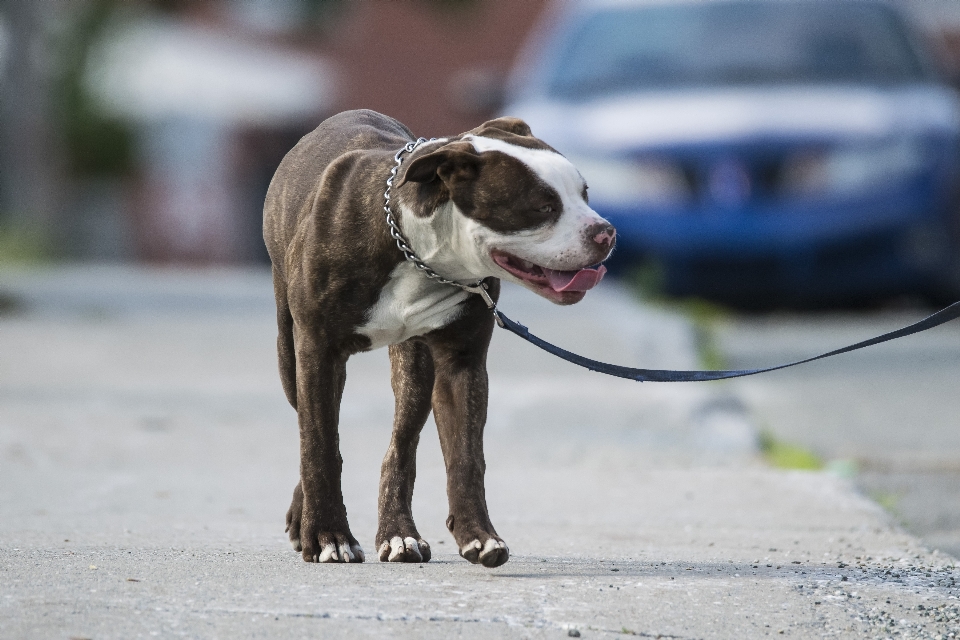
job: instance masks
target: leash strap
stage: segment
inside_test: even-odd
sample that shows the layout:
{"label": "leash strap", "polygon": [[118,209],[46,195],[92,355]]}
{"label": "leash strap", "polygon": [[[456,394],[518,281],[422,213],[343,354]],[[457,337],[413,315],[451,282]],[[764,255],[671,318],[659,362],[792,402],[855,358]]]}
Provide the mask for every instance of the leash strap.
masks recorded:
{"label": "leash strap", "polygon": [[848,346],[816,356],[790,363],[764,368],[739,370],[691,371],[657,370],[632,368],[600,362],[572,353],[543,340],[530,332],[527,327],[511,320],[496,308],[492,309],[499,325],[544,350],[564,360],[596,372],[642,382],[676,382],[709,381],[741,377],[782,369],[857,350],[924,331],[940,325],[960,317],[960,301],[949,306],[918,322],[897,330]]}

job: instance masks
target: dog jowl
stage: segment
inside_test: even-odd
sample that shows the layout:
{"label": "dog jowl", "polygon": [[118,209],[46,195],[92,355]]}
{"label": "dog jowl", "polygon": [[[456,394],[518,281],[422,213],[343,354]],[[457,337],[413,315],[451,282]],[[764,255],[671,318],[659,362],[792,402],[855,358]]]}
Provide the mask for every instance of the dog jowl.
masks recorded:
{"label": "dog jowl", "polygon": [[[292,545],[310,562],[363,562],[364,551],[350,530],[342,495],[338,419],[348,357],[357,352],[388,346],[396,411],[391,439],[381,469],[376,547],[382,561],[419,562],[430,560],[431,548],[416,529],[411,508],[419,433],[433,410],[447,470],[449,514],[446,523],[464,559],[490,567],[505,563],[510,552],[491,522],[485,501],[483,439],[488,394],[486,357],[495,319],[480,296],[428,278],[396,248],[383,214],[383,193],[398,150],[415,138],[403,124],[373,111],[350,111],[333,116],[301,140],[283,160],[270,185],[264,209],[264,236],[272,262],[277,307],[279,368],[285,394],[297,412],[300,431],[300,476],[286,520]],[[560,305],[578,302],[606,273],[602,263],[614,249],[615,229],[587,205],[587,184],[569,161],[537,138],[521,120],[500,117],[462,135],[427,142],[405,156],[392,190],[391,205],[400,227],[416,254],[442,277],[470,284],[485,278],[492,298],[498,298],[500,279],[510,280]]]}

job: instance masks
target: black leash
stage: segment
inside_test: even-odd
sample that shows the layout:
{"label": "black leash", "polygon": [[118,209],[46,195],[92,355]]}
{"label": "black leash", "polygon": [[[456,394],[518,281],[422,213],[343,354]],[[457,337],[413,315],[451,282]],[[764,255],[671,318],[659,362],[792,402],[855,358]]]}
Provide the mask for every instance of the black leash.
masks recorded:
{"label": "black leash", "polygon": [[686,371],[639,369],[605,363],[587,358],[560,348],[534,335],[524,326],[511,320],[493,306],[493,313],[499,325],[544,350],[564,360],[596,372],[642,382],[676,382],[709,381],[748,376],[790,367],[853,351],[924,331],[943,324],[960,317],[960,301],[949,306],[918,322],[883,335],[819,355],[798,361],[765,368],[740,370]]}

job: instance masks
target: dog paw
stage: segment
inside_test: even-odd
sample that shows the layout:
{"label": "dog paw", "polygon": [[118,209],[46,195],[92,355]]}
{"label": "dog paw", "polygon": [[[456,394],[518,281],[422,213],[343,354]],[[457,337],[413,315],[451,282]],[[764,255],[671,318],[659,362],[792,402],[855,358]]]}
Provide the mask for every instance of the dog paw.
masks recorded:
{"label": "dog paw", "polygon": [[509,550],[505,542],[498,538],[490,537],[483,544],[478,538],[462,546],[459,551],[461,556],[470,562],[476,564],[481,564],[486,567],[491,568],[499,566],[507,562],[509,555]]}
{"label": "dog paw", "polygon": [[301,551],[304,561],[322,563],[359,563],[365,561],[365,556],[362,548],[357,541],[350,536],[342,534],[325,532],[317,535],[317,544],[309,548],[300,545],[300,550],[295,544],[294,548]]}
{"label": "dog paw", "polygon": [[292,547],[294,551],[298,552],[302,552],[302,546],[300,542],[299,535],[295,538],[291,538],[290,541]]}
{"label": "dog paw", "polygon": [[303,494],[299,483],[294,492],[293,500],[286,516],[286,529],[293,549],[301,553],[304,561],[326,563],[340,562],[351,563],[364,562],[365,558],[362,547],[349,532],[345,516],[326,520],[308,521],[303,518]]}
{"label": "dog paw", "polygon": [[286,514],[286,525],[285,532],[288,533],[290,542],[294,550],[298,552],[302,552],[302,545],[300,540],[303,499],[303,494],[299,483],[295,488],[291,505]]}
{"label": "dog paw", "polygon": [[412,537],[393,536],[389,541],[383,541],[378,548],[379,560],[383,562],[404,562],[409,563],[428,562],[431,557],[431,551],[428,543],[422,539],[416,539]]}

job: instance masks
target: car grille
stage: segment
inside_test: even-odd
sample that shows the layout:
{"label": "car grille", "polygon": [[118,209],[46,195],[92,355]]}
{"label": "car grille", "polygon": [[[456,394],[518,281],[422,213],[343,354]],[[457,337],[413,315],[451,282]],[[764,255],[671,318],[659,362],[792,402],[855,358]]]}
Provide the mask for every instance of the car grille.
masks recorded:
{"label": "car grille", "polygon": [[751,203],[773,202],[797,198],[791,188],[794,177],[791,171],[795,160],[802,151],[772,152],[758,153],[735,153],[699,158],[680,158],[674,160],[686,184],[690,201],[730,207],[736,207]]}

